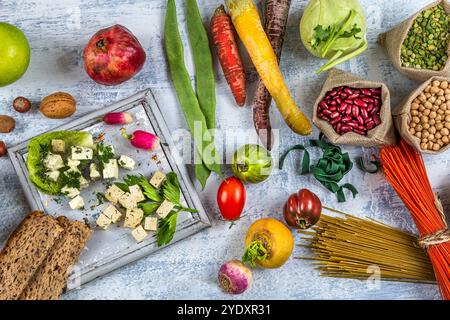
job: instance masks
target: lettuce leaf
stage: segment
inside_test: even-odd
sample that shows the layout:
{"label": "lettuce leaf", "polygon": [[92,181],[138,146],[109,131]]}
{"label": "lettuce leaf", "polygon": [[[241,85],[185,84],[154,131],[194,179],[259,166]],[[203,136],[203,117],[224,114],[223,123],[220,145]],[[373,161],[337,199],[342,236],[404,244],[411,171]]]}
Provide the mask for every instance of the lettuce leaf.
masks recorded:
{"label": "lettuce leaf", "polygon": [[42,160],[50,149],[51,151],[51,141],[54,139],[59,139],[64,141],[65,143],[66,152],[70,152],[70,147],[73,146],[93,147],[94,145],[93,138],[91,134],[87,132],[75,131],[57,131],[55,132],[46,133],[32,139],[28,145],[28,156],[26,162],[29,174],[30,181],[35,185],[37,189],[46,194],[60,195],[62,186],[60,179],[55,182],[47,179],[45,175],[45,169],[42,163]]}

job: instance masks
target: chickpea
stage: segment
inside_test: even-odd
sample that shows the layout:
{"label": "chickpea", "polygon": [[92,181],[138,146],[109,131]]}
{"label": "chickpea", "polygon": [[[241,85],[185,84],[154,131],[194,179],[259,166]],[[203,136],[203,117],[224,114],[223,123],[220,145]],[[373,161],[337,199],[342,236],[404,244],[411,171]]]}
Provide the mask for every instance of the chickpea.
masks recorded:
{"label": "chickpea", "polygon": [[419,112],[416,110],[411,110],[411,115],[415,116],[419,115]]}
{"label": "chickpea", "polygon": [[430,93],[433,94],[437,94],[438,93],[440,89],[437,87],[433,87],[430,89]]}
{"label": "chickpea", "polygon": [[449,94],[450,94],[450,88],[445,89],[444,91],[446,95]]}
{"label": "chickpea", "polygon": [[435,119],[437,115],[435,111],[431,111],[429,115],[429,116],[431,119]]}
{"label": "chickpea", "polygon": [[448,136],[443,136],[442,140],[444,144],[448,144],[450,141],[450,140]]}
{"label": "chickpea", "polygon": [[418,96],[418,100],[421,102],[423,102],[427,101],[427,99],[424,93],[422,93]]}
{"label": "chickpea", "polygon": [[436,80],[435,79],[432,83],[432,86],[435,87],[439,87],[440,85],[440,81]]}
{"label": "chickpea", "polygon": [[445,114],[445,111],[441,109],[440,109],[436,111],[438,115],[442,115],[441,116]]}
{"label": "chickpea", "polygon": [[444,126],[442,122],[438,123],[435,125],[436,130],[440,131],[441,130],[445,127]]}
{"label": "chickpea", "polygon": [[414,102],[411,104],[411,109],[414,110],[418,110],[419,108],[419,104]]}
{"label": "chickpea", "polygon": [[428,149],[428,144],[423,142],[423,143],[420,144],[421,149],[426,150]]}
{"label": "chickpea", "polygon": [[450,122],[447,122],[444,124],[445,128],[446,128],[450,130]]}
{"label": "chickpea", "polygon": [[440,134],[443,136],[449,136],[450,132],[450,130],[446,128],[443,128],[440,130]]}
{"label": "chickpea", "polygon": [[427,145],[427,149],[432,150],[433,146],[433,142],[429,141]]}
{"label": "chickpea", "polygon": [[425,110],[425,107],[422,105],[419,106],[419,111],[422,112]]}
{"label": "chickpea", "polygon": [[433,96],[431,97],[426,101],[432,102],[430,103],[434,104],[434,102],[435,102],[437,98],[435,96]]}
{"label": "chickpea", "polygon": [[414,127],[410,127],[409,130],[410,134],[414,135],[416,132]]}
{"label": "chickpea", "polygon": [[423,111],[422,114],[428,118],[429,115],[431,111],[430,109],[427,109]]}
{"label": "chickpea", "polygon": [[424,92],[426,93],[430,92],[430,90],[432,86],[430,85],[429,85],[425,88]]}
{"label": "chickpea", "polygon": [[424,130],[428,130],[430,128],[430,124],[428,123],[424,123],[423,126]]}
{"label": "chickpea", "polygon": [[415,115],[412,119],[413,122],[417,124],[420,123],[420,118],[416,116]]}
{"label": "chickpea", "polygon": [[430,119],[429,122],[430,126],[434,126],[436,122],[435,119]]}
{"label": "chickpea", "polygon": [[440,87],[440,88],[445,90],[446,89],[448,88],[448,81],[445,80],[441,82]]}
{"label": "chickpea", "polygon": [[442,140],[440,139],[438,140],[437,141],[437,145],[438,143],[441,148],[444,144]]}
{"label": "chickpea", "polygon": [[441,147],[439,144],[435,143],[434,143],[432,147],[433,151],[439,151]]}
{"label": "chickpea", "polygon": [[432,95],[432,94],[428,92],[429,93],[425,93],[425,95],[427,99],[431,97]]}
{"label": "chickpea", "polygon": [[429,135],[430,135],[428,131],[422,131],[422,136],[423,140],[428,139]]}
{"label": "chickpea", "polygon": [[435,139],[434,134],[429,134],[428,139],[430,141],[434,141]]}
{"label": "chickpea", "polygon": [[436,128],[433,126],[431,126],[429,130],[429,131],[431,134],[435,134],[436,132]]}
{"label": "chickpea", "polygon": [[442,138],[442,134],[441,136],[440,132],[436,132],[435,137],[435,138],[439,140],[440,139]]}
{"label": "chickpea", "polygon": [[446,122],[450,122],[450,115],[446,115],[445,120]]}
{"label": "chickpea", "polygon": [[424,103],[425,108],[427,109],[431,109],[433,105],[431,102],[427,101]]}
{"label": "chickpea", "polygon": [[418,131],[415,133],[415,136],[420,139],[422,136],[422,132]]}

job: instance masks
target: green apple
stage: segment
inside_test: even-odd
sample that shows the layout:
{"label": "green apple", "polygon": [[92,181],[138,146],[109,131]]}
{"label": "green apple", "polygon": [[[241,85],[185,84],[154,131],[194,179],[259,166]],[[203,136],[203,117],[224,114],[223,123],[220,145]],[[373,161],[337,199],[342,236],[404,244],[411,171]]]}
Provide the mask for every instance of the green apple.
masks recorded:
{"label": "green apple", "polygon": [[8,85],[18,80],[26,71],[29,65],[30,57],[30,49],[29,44],[23,32],[14,26],[6,23],[0,22],[0,87]]}

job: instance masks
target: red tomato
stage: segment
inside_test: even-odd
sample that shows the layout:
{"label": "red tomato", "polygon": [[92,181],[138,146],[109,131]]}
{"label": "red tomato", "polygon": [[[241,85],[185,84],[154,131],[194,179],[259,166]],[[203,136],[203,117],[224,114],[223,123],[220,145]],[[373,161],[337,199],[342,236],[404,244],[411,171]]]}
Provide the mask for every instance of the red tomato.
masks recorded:
{"label": "red tomato", "polygon": [[218,189],[217,196],[217,202],[221,213],[224,219],[229,221],[233,221],[239,218],[244,208],[246,199],[246,194],[244,186],[242,182],[237,177],[231,176],[222,182]]}

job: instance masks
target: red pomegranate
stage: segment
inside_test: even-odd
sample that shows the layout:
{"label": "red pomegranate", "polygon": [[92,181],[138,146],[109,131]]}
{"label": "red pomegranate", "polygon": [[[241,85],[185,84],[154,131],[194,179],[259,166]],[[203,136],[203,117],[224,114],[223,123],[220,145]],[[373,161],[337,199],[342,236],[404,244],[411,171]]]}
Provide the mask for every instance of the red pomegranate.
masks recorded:
{"label": "red pomegranate", "polygon": [[90,40],[84,50],[84,58],[85,70],[92,79],[98,83],[105,85],[117,85],[130,79],[142,69],[146,58],[145,52],[138,40],[126,27],[119,25],[115,25],[108,28],[98,31]]}

